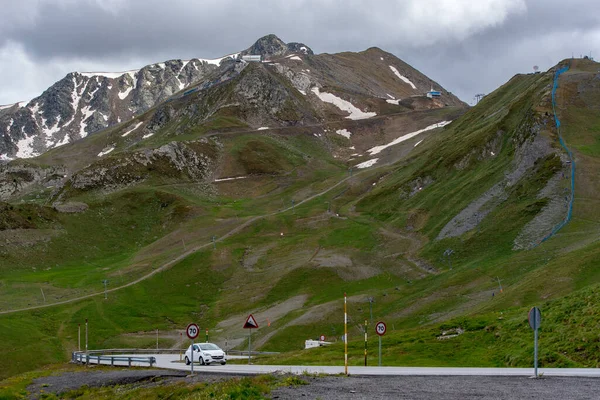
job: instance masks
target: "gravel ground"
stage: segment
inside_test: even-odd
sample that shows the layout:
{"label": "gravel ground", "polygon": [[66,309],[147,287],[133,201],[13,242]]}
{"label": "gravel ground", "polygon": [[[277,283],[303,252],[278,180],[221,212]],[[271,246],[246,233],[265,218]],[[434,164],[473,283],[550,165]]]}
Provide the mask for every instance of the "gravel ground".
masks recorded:
{"label": "gravel ground", "polygon": [[64,373],[60,375],[44,377],[35,379],[27,389],[30,394],[29,399],[38,399],[41,393],[51,393],[58,394],[79,388],[85,385],[92,387],[97,387],[119,385],[135,383],[144,383],[144,386],[150,386],[160,384],[166,384],[184,381],[187,383],[196,382],[213,382],[240,376],[209,373],[202,372],[201,374],[196,373],[193,380],[185,377],[190,373],[186,371],[179,371],[152,369],[148,370],[127,368],[122,370],[106,371],[72,372]]}
{"label": "gravel ground", "polygon": [[562,400],[577,399],[597,399],[600,380],[592,378],[567,378],[555,377],[539,379],[532,379],[521,377],[453,377],[443,376],[435,377],[405,376],[395,376],[393,377],[304,377],[310,385],[278,388],[271,393],[272,398],[281,400],[294,399],[350,400],[355,399],[409,399],[413,400],[492,399],[558,399]]}
{"label": "gravel ground", "polygon": [[[580,378],[550,377],[535,380],[523,377],[477,377],[459,376],[455,377],[441,376],[436,377],[410,376],[345,377],[341,376],[299,376],[309,384],[274,389],[271,393],[271,398],[280,400],[295,399],[320,399],[324,400],[373,399],[449,400],[456,399],[558,399],[562,400],[577,399],[598,399],[599,378]],[[192,382],[184,371],[146,370],[125,369],[112,371],[71,372],[37,379],[28,387],[31,399],[38,399],[41,393],[53,393],[57,394],[84,386],[95,387],[122,384],[139,383],[149,387],[160,384],[172,384],[184,381],[188,383]],[[192,378],[194,382],[213,382],[242,376],[237,376],[209,373],[201,373]]]}

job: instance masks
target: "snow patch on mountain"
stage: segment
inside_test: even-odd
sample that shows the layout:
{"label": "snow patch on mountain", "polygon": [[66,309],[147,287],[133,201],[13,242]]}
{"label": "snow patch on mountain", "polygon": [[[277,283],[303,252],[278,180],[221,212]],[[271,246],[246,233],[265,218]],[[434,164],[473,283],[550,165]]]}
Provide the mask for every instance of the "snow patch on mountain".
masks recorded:
{"label": "snow patch on mountain", "polygon": [[[15,157],[20,158],[29,158],[33,157],[37,155],[32,147],[33,142],[35,138],[35,134],[20,140],[16,143],[18,150]],[[23,128],[22,131],[23,133]]]}
{"label": "snow patch on mountain", "polygon": [[386,98],[386,102],[390,104],[399,105],[399,102],[402,100],[400,99],[393,100],[387,99]]}
{"label": "snow patch on mountain", "polygon": [[84,130],[87,128],[87,123],[84,121],[93,115],[95,111],[91,110],[91,106],[87,106],[81,109],[81,111],[82,115],[80,125],[80,131],[79,133],[81,138],[82,138],[86,137],[88,133]]}
{"label": "snow patch on mountain", "polygon": [[336,130],[336,133],[349,139],[352,133],[350,132],[346,129],[342,129],[340,130]]}
{"label": "snow patch on mountain", "polygon": [[134,74],[140,71],[138,70],[129,70],[131,71],[115,72],[81,72],[80,75],[90,78],[99,77],[105,77],[111,79],[115,79],[120,77],[125,74]]}
{"label": "snow patch on mountain", "polygon": [[143,122],[139,122],[126,132],[121,135],[122,137],[126,137],[127,136],[132,132],[134,131],[138,128],[143,124]]}
{"label": "snow patch on mountain", "polygon": [[364,112],[353,105],[353,104],[330,93],[320,92],[318,87],[314,87],[310,90],[322,101],[332,104],[341,110],[345,111],[351,114],[345,118],[355,120],[365,119],[373,117],[377,115],[375,112]]}
{"label": "snow patch on mountain", "polygon": [[416,86],[407,78],[399,73],[399,72],[395,67],[390,65],[389,67],[397,77],[403,81],[408,84],[414,89],[416,89]]}
{"label": "snow patch on mountain", "polygon": [[355,167],[361,169],[367,168],[373,166],[378,160],[378,158],[373,158],[375,159],[372,159],[356,165]]}
{"label": "snow patch on mountain", "polygon": [[383,150],[387,148],[412,138],[424,132],[435,129],[443,127],[449,124],[452,121],[441,121],[441,122],[428,126],[422,129],[402,136],[387,144],[379,146],[376,146],[366,151],[372,155],[374,155],[379,153]]}
{"label": "snow patch on mountain", "polygon": [[125,91],[121,92],[118,93],[118,97],[122,100],[124,100],[134,88],[133,85],[132,87],[128,87]]}
{"label": "snow patch on mountain", "polygon": [[97,154],[99,155],[96,156],[101,157],[108,154],[114,150],[115,148],[114,146],[106,149]]}

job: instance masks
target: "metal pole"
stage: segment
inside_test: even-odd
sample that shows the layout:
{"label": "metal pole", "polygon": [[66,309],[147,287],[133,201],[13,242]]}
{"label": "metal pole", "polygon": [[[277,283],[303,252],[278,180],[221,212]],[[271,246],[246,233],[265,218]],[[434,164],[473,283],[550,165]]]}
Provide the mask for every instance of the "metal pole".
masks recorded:
{"label": "metal pole", "polygon": [[78,351],[81,351],[81,324],[78,324]]}
{"label": "metal pole", "polygon": [[158,334],[159,330],[157,328],[156,330],[156,347],[157,351],[159,347],[158,344]]}
{"label": "metal pole", "polygon": [[534,363],[535,377],[538,378],[538,331],[537,327],[534,331]]}
{"label": "metal pole", "polygon": [[364,365],[367,366],[367,330],[368,324],[366,319],[365,321],[365,333],[364,335],[365,339],[364,356]]}
{"label": "metal pole", "polygon": [[[182,356],[183,358],[182,353],[182,349],[180,349],[180,361],[182,361]],[[180,341],[182,341],[182,334],[180,331]],[[183,342],[182,343],[183,345]]]}
{"label": "metal pole", "polygon": [[208,329],[207,327],[205,333],[206,333],[205,337],[206,335],[206,343],[210,342],[209,341],[209,338]]}
{"label": "metal pole", "polygon": [[40,287],[41,293],[43,297],[44,303],[46,302],[45,293],[44,295],[43,288]]}
{"label": "metal pole", "polygon": [[251,329],[249,329],[249,337],[248,354],[248,363],[249,365],[251,364],[250,360],[251,362]]}
{"label": "metal pole", "polygon": [[191,341],[191,373],[192,377],[194,373],[193,367],[194,363],[194,355],[193,338]]}
{"label": "metal pole", "polygon": [[344,358],[345,374],[348,375],[348,342],[347,323],[347,297],[345,292],[344,294]]}
{"label": "metal pole", "polygon": [[378,365],[381,366],[382,364],[382,339],[380,335],[379,338],[379,360]]}
{"label": "metal pole", "polygon": [[86,317],[85,324],[85,346],[86,356],[88,353],[88,320]]}
{"label": "metal pole", "polygon": [[213,235],[212,237],[213,247],[215,250],[216,248],[216,236]]}

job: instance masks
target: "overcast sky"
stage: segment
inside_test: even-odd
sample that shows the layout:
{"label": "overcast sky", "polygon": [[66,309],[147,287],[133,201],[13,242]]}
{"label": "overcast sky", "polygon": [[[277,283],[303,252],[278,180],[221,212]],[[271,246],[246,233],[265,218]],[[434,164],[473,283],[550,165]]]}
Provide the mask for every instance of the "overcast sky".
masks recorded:
{"label": "overcast sky", "polygon": [[517,73],[532,71],[533,64],[545,71],[562,59],[591,53],[600,59],[600,1],[593,0],[258,0],[1,0],[0,27],[0,105],[31,99],[71,71],[120,71],[139,68],[148,64],[175,58],[214,58],[246,48],[262,35],[274,33],[286,42],[303,42],[317,52],[359,51],[376,46],[394,54],[470,103],[475,93],[489,93]]}

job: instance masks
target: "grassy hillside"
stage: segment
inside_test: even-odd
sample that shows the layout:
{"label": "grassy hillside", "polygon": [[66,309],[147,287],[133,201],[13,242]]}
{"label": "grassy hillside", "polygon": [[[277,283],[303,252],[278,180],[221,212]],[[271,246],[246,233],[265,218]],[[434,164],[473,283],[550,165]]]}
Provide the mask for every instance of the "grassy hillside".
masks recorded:
{"label": "grassy hillside", "polygon": [[[549,99],[553,73],[516,76],[447,127],[402,144],[379,157],[400,161],[350,173],[340,149],[351,147],[344,137],[305,127],[259,133],[239,132],[215,135],[221,144],[214,178],[240,178],[222,181],[168,181],[158,173],[145,182],[107,194],[100,191],[68,192],[67,200],[86,203],[90,208],[78,214],[57,213],[40,198],[11,210],[1,221],[14,232],[15,224],[45,237],[3,250],[8,258],[0,260],[0,298],[3,310],[43,304],[42,288],[49,303],[93,292],[99,296],[49,308],[0,315],[2,376],[25,371],[37,365],[64,360],[77,344],[77,324],[90,319],[90,347],[153,347],[155,328],[164,347],[180,347],[179,333],[191,320],[211,330],[211,341],[244,348],[243,319],[252,311],[260,324],[253,342],[260,349],[287,352],[272,362],[339,363],[340,344],[310,353],[298,352],[305,339],[323,334],[334,339],[343,334],[342,295],[348,292],[352,363],[361,364],[362,323],[371,317],[385,320],[391,332],[386,338],[384,362],[389,365],[529,366],[531,332],[526,323],[526,312],[532,304],[540,306],[544,315],[542,366],[598,366],[596,324],[600,247],[598,243],[597,172],[598,92],[593,75],[597,64],[574,62],[560,80],[558,113],[563,123],[562,132],[577,161],[574,219],[553,238],[524,250],[514,247],[518,238],[569,184],[561,175],[570,168],[561,153]],[[150,278],[102,296],[102,279],[108,278],[113,289],[156,271]],[[42,358],[27,357],[22,350],[42,342],[49,348]],[[455,338],[438,340],[443,331],[459,328],[465,332]],[[391,122],[364,121],[388,135]],[[452,223],[463,214],[472,215],[453,227]],[[439,110],[422,118],[440,117]],[[359,139],[368,144],[367,132]]]}

